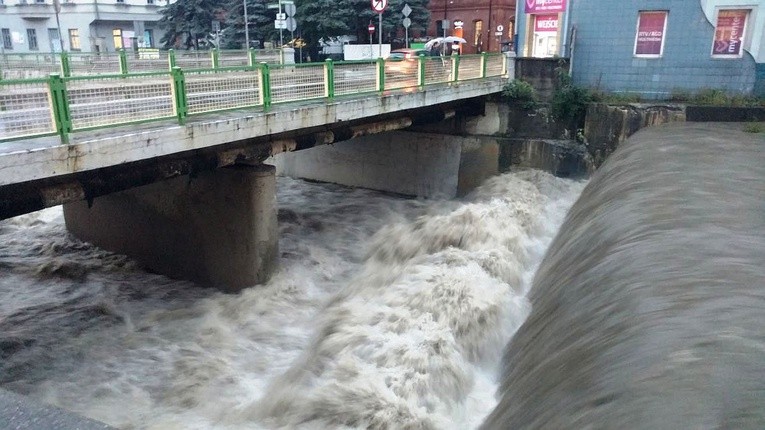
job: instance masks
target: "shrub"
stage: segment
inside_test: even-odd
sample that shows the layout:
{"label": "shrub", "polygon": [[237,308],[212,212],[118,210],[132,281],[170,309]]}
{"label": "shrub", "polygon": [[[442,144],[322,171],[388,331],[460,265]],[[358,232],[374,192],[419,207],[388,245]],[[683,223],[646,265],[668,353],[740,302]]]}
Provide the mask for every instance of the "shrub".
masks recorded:
{"label": "shrub", "polygon": [[524,81],[516,79],[510,82],[503,87],[502,94],[503,98],[512,103],[515,103],[519,105],[524,109],[534,109],[537,105],[538,101],[536,93],[532,85]]}
{"label": "shrub", "polygon": [[695,104],[702,105],[728,105],[728,98],[725,92],[719,89],[702,89],[692,97],[691,102]]}
{"label": "shrub", "polygon": [[765,132],[765,128],[762,123],[749,123],[744,127],[744,131],[750,133],[760,133]]}
{"label": "shrub", "polygon": [[578,123],[583,118],[586,111],[587,104],[593,100],[593,96],[588,89],[573,85],[570,75],[562,67],[557,70],[558,76],[558,84],[553,96],[551,104],[551,113],[554,118],[565,123],[570,127],[577,128],[578,124],[574,124],[574,122]]}

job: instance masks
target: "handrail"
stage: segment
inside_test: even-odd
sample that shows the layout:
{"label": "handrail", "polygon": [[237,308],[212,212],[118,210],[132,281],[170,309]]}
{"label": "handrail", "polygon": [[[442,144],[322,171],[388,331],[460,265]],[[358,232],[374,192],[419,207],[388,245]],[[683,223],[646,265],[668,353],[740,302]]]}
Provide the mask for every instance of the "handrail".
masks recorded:
{"label": "handrail", "polygon": [[184,69],[176,65],[171,71],[128,73],[117,72],[106,75],[82,76],[63,76],[55,73],[44,79],[0,80],[0,142],[54,135],[59,135],[64,144],[71,133],[136,123],[174,120],[183,125],[189,116],[215,112],[257,108],[267,112],[275,104],[315,100],[331,101],[339,97],[347,97],[403,89],[422,91],[426,86],[505,76],[507,68],[504,54],[480,54],[449,57],[421,57],[413,61],[367,60],[275,65],[264,63],[251,65],[196,69]]}

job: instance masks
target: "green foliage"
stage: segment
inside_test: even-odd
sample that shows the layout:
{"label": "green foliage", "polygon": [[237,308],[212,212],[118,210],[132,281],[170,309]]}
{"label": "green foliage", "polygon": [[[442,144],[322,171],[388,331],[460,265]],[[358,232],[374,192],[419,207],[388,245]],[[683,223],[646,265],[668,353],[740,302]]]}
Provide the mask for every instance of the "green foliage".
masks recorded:
{"label": "green foliage", "polygon": [[551,112],[553,117],[571,127],[577,127],[578,123],[583,121],[584,115],[586,111],[587,104],[591,102],[593,98],[589,90],[585,88],[573,85],[572,80],[570,76],[564,68],[557,69],[558,77],[558,84],[554,93],[551,105]]}
{"label": "green foliage", "polygon": [[694,104],[703,105],[728,105],[728,98],[725,92],[721,90],[717,89],[703,89],[697,93],[691,98],[690,102]]}
{"label": "green foliage", "polygon": [[762,123],[749,123],[744,127],[744,131],[750,133],[761,133],[765,132],[765,125],[764,127]]}
{"label": "green foliage", "polygon": [[[278,31],[274,27],[274,21],[276,17],[277,9],[267,9],[267,3],[276,3],[276,1],[262,0],[245,0],[247,5],[249,38],[251,42],[256,40],[263,41],[269,41],[278,40]],[[243,49],[245,42],[244,5],[242,0],[230,0],[226,5],[227,14],[225,22],[225,27],[222,32],[222,46],[227,49]]]}
{"label": "green foliage", "polygon": [[536,93],[531,84],[522,80],[516,79],[511,81],[504,86],[502,90],[502,97],[509,102],[519,105],[524,109],[534,109],[537,105],[538,101]]}
{"label": "green foliage", "polygon": [[216,19],[220,9],[218,2],[214,0],[179,0],[174,3],[169,4],[160,10],[161,17],[158,24],[166,32],[159,42],[166,48],[172,48],[179,44],[181,48],[190,49],[190,48],[199,49],[202,41],[208,38],[212,30],[212,21]]}
{"label": "green foliage", "polygon": [[692,98],[692,94],[691,91],[684,89],[673,89],[669,97],[668,101],[673,102],[686,102]]}

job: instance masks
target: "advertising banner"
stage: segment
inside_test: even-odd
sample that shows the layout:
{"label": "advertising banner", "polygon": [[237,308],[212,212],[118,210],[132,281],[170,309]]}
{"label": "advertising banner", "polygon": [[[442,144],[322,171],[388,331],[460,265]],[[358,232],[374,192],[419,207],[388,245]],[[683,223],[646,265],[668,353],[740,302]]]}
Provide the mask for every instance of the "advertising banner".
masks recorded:
{"label": "advertising banner", "polygon": [[749,10],[719,10],[718,15],[717,22],[713,44],[712,53],[713,56],[732,56],[737,57],[741,55],[746,22]]}
{"label": "advertising banner", "polygon": [[564,12],[566,9],[566,0],[525,0],[525,13],[529,14],[548,13],[555,13]]}
{"label": "advertising banner", "polygon": [[635,50],[634,54],[640,56],[661,56],[662,52],[666,22],[667,12],[661,11],[656,12],[640,12],[636,38]]}
{"label": "advertising banner", "polygon": [[552,15],[535,15],[535,32],[558,32],[558,17],[557,13]]}

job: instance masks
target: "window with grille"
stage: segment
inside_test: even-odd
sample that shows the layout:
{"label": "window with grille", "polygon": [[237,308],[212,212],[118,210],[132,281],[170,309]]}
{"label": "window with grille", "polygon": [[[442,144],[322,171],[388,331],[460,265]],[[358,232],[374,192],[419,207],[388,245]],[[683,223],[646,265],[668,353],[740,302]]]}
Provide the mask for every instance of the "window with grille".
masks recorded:
{"label": "window with grille", "polygon": [[70,29],[68,30],[69,34],[69,38],[70,50],[77,51],[81,50],[79,31],[78,29]]}
{"label": "window with grille", "polygon": [[6,49],[13,49],[13,46],[11,36],[10,29],[6,28],[3,28],[2,31],[3,47]]}
{"label": "window with grille", "polygon": [[36,31],[35,29],[27,29],[27,34],[28,46],[30,51],[35,51],[39,49],[38,44],[37,38]]}

